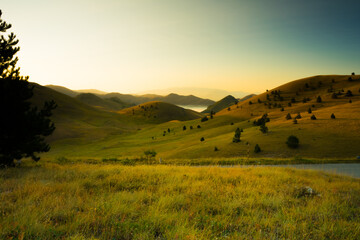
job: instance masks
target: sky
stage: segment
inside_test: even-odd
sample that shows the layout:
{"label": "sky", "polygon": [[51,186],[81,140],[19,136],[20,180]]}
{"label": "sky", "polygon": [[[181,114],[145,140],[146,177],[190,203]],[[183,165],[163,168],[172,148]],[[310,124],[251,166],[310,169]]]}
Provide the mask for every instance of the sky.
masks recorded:
{"label": "sky", "polygon": [[255,93],[259,93],[296,79],[323,74],[349,74],[353,72],[360,72],[360,1],[330,0],[153,0],[1,0],[2,19],[12,24],[11,31],[17,35],[21,49],[18,55],[22,74],[30,77],[30,81],[45,85],[49,84],[65,86],[71,89],[97,89],[109,92],[134,93],[166,88],[208,88]]}

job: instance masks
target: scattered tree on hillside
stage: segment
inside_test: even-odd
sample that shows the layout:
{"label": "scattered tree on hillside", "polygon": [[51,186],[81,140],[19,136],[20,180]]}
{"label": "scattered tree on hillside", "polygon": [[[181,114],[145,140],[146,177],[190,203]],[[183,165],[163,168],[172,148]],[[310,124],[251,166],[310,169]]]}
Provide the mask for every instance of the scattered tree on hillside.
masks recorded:
{"label": "scattered tree on hillside", "polygon": [[292,136],[289,136],[286,142],[287,146],[290,148],[298,148],[299,144],[299,140],[296,136],[290,135]]}
{"label": "scattered tree on hillside", "polygon": [[355,71],[354,73],[353,71],[351,75],[355,75]]}
{"label": "scattered tree on hillside", "polygon": [[238,127],[235,131],[234,137],[233,138],[233,142],[236,143],[240,142],[240,139],[241,133],[239,128]]}
{"label": "scattered tree on hillside", "polygon": [[201,137],[200,141],[202,142],[205,141],[204,137]]}
{"label": "scattered tree on hillside", "polygon": [[281,111],[284,111],[284,107],[283,108],[282,106]]}
{"label": "scattered tree on hillside", "polygon": [[286,116],[286,120],[288,120],[292,119],[291,114],[289,112]]}
{"label": "scattered tree on hillside", "polygon": [[270,122],[270,119],[268,118],[268,114],[265,113],[262,117],[257,120],[254,120],[253,124],[256,126],[260,126],[266,123],[266,122]]}
{"label": "scattered tree on hillside", "polygon": [[350,78],[349,76],[348,81],[352,82],[353,80],[351,76]]}
{"label": "scattered tree on hillside", "polygon": [[305,88],[309,88],[309,84],[307,83],[305,83]]}
{"label": "scattered tree on hillside", "polygon": [[234,125],[233,121],[232,123],[231,121],[230,125]]}
{"label": "scattered tree on hillside", "polygon": [[219,150],[215,145],[214,150],[215,151],[219,151]]}
{"label": "scattered tree on hillside", "polygon": [[[19,43],[14,33],[11,33],[7,36],[1,34],[0,39],[0,107],[1,111],[0,124],[0,166],[14,166],[14,160],[19,160],[25,157],[30,157],[37,162],[41,158],[35,155],[41,152],[48,152],[51,148],[45,141],[45,136],[51,135],[55,129],[54,125],[51,121],[52,110],[56,108],[55,101],[45,102],[41,110],[38,110],[37,107],[32,106],[29,100],[32,98],[34,86],[29,85],[28,77],[20,76],[20,68],[15,67],[19,58],[14,56],[21,49],[15,46]],[[2,14],[0,10],[0,32],[4,33],[11,28],[11,24],[7,23],[1,19]]]}
{"label": "scattered tree on hillside", "polygon": [[309,108],[308,111],[309,114],[313,113],[312,112],[311,108]]}
{"label": "scattered tree on hillside", "polygon": [[335,116],[333,112],[331,115],[331,119],[335,119]]}
{"label": "scattered tree on hillside", "polygon": [[186,126],[183,126],[183,131],[185,131],[187,129]]}
{"label": "scattered tree on hillside", "polygon": [[317,119],[315,115],[312,115],[311,118],[311,120],[316,120]]}
{"label": "scattered tree on hillside", "polygon": [[261,99],[256,100],[259,102],[257,103],[262,103]]}
{"label": "scattered tree on hillside", "polygon": [[349,99],[349,103],[352,103],[352,101],[353,100]]}
{"label": "scattered tree on hillside", "polygon": [[294,124],[297,124],[298,123],[296,117],[293,121]]}
{"label": "scattered tree on hillside", "polygon": [[316,101],[319,103],[323,102],[322,101],[321,96],[318,96]]}
{"label": "scattered tree on hillside", "polygon": [[227,110],[230,111],[231,109],[229,106]]}
{"label": "scattered tree on hillside", "polygon": [[249,101],[249,105],[252,105],[252,101]]}
{"label": "scattered tree on hillside", "polygon": [[268,132],[268,128],[265,124],[264,122],[261,126],[260,124],[260,131],[265,134],[266,133]]}
{"label": "scattered tree on hillside", "polygon": [[148,161],[152,158],[153,158],[158,154],[153,150],[148,150],[144,151],[144,153]]}
{"label": "scattered tree on hillside", "polygon": [[200,129],[202,127],[199,125],[197,125],[197,128]]}
{"label": "scattered tree on hillside", "polygon": [[193,126],[190,126],[190,130],[194,129],[193,128]]}
{"label": "scattered tree on hillside", "polygon": [[332,93],[332,97],[331,95],[332,99],[337,99],[337,94],[335,93],[336,92]]}
{"label": "scattered tree on hillside", "polygon": [[170,129],[169,128],[167,129],[168,133],[170,133]]}
{"label": "scattered tree on hillside", "polygon": [[297,119],[301,119],[302,118],[300,113],[298,113],[298,115],[294,118]]}
{"label": "scattered tree on hillside", "polygon": [[291,103],[296,103],[296,100],[293,96],[291,99]]}
{"label": "scattered tree on hillside", "polygon": [[290,103],[289,101],[288,106],[291,107],[292,105],[291,101]]}
{"label": "scattered tree on hillside", "polygon": [[257,153],[261,152],[261,149],[258,144],[256,144],[254,150],[255,153]]}

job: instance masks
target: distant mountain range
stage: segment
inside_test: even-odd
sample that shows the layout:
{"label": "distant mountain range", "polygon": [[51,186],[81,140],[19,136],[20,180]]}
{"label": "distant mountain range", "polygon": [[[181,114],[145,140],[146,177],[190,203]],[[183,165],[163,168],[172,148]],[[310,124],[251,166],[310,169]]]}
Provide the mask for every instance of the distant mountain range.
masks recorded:
{"label": "distant mountain range", "polygon": [[[92,89],[88,89],[87,95],[83,95],[87,90],[81,90],[77,91],[69,89],[65,87],[53,85],[47,85],[46,87],[52,88],[52,89],[72,97],[77,97],[81,101],[94,106],[99,106],[112,109],[113,110],[119,110],[118,108],[121,104],[129,106],[136,105],[151,101],[158,101],[165,102],[177,105],[187,106],[191,105],[200,106],[207,106],[211,105],[215,103],[215,101],[208,99],[200,98],[193,95],[184,96],[173,93],[164,96],[153,94],[136,95],[128,94],[123,94],[114,92],[112,93],[107,93],[100,91]],[[107,101],[107,103],[99,100],[103,99]],[[120,105],[115,103],[117,100]]]}
{"label": "distant mountain range", "polygon": [[193,94],[201,98],[209,99],[213,100],[218,101],[225,97],[226,96],[231,95],[235,97],[236,98],[241,98],[250,94],[250,93],[238,91],[229,91],[216,89],[206,88],[169,88],[167,89],[160,89],[142,92],[138,94],[142,94],[150,93],[154,94],[165,95],[172,93],[176,93],[182,95],[188,95]]}

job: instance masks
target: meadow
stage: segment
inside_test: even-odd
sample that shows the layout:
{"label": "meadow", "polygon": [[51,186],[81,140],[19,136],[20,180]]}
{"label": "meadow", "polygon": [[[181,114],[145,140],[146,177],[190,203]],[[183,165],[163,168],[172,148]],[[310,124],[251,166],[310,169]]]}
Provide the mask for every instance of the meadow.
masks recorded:
{"label": "meadow", "polygon": [[100,164],[68,163],[60,164],[44,163],[27,163],[17,168],[0,170],[0,239],[246,239],[360,239],[360,180],[353,178],[314,171],[264,167],[234,168],[149,165],[124,166],[117,164]]}

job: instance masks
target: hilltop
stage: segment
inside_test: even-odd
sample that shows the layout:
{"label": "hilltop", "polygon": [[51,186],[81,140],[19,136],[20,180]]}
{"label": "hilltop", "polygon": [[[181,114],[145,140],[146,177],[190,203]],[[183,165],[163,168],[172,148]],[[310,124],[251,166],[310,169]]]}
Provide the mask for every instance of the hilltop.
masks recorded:
{"label": "hilltop", "polygon": [[234,104],[237,104],[239,101],[234,97],[230,95],[227,96],[211,105],[206,109],[202,112],[205,113],[218,112]]}
{"label": "hilltop", "polygon": [[163,102],[156,101],[152,101],[140,105],[118,111],[119,114],[123,114],[131,117],[135,119],[141,119],[152,122],[161,123],[174,120],[184,121],[196,119],[201,118],[203,115],[197,112],[187,109],[182,108],[172,104]]}

